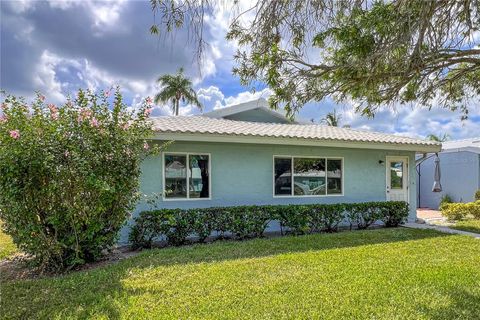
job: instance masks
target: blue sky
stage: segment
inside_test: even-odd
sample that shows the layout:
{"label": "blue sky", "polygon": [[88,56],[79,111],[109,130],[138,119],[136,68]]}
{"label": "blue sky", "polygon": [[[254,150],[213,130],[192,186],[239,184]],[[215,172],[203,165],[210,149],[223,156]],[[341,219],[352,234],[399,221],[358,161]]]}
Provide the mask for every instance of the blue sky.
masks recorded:
{"label": "blue sky", "polygon": [[[31,97],[36,89],[43,92],[51,103],[60,103],[71,93],[80,88],[99,90],[107,89],[113,85],[120,85],[127,103],[136,106],[142,98],[153,95],[159,88],[154,82],[160,74],[175,72],[182,65],[193,81],[206,111],[262,97],[268,98],[270,91],[266,88],[258,88],[255,93],[240,85],[238,79],[231,74],[235,44],[224,39],[231,13],[224,10],[207,19],[206,39],[209,44],[202,65],[198,65],[193,56],[194,50],[185,31],[179,31],[172,35],[152,36],[148,30],[154,19],[148,1],[52,1],[0,1],[1,27],[1,70],[0,87],[10,93]],[[318,121],[335,108],[342,114],[342,122],[353,127],[419,137],[432,133],[439,134],[447,133],[454,139],[480,136],[480,105],[473,103],[470,107],[470,119],[461,122],[459,114],[438,108],[429,110],[410,105],[385,108],[372,119],[366,119],[353,112],[354,101],[338,105],[328,100],[307,104],[298,115],[302,119]],[[169,106],[156,106],[154,115],[169,115]],[[185,115],[199,112],[190,106],[184,106],[181,111]]]}

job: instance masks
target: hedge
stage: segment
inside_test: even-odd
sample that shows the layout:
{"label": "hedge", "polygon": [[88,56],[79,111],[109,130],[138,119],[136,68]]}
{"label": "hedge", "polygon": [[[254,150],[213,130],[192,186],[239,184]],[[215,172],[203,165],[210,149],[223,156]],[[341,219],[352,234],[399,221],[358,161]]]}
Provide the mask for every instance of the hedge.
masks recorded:
{"label": "hedge", "polygon": [[280,222],[281,229],[294,234],[303,234],[321,231],[330,232],[336,232],[341,222],[347,220],[350,224],[350,230],[355,226],[360,229],[367,228],[376,221],[380,220],[388,227],[395,227],[404,222],[408,215],[409,211],[407,202],[368,202],[349,204],[345,203],[335,204],[286,205],[220,207],[189,209],[164,209],[142,212],[135,219],[129,238],[134,248],[151,248],[155,239],[164,239],[171,245],[180,245],[186,242],[188,236],[195,235],[202,242],[215,232],[218,238],[222,238],[228,235],[238,239],[261,237],[270,221],[276,220]]}
{"label": "hedge", "polygon": [[480,201],[465,203],[447,203],[441,206],[441,214],[449,220],[452,221],[462,220],[467,218],[471,216],[476,219],[480,219]]}

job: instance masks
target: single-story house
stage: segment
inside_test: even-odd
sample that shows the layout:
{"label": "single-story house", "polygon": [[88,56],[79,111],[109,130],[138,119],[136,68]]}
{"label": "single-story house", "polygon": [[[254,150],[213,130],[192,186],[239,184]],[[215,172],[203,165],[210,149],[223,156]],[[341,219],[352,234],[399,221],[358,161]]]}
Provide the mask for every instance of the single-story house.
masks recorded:
{"label": "single-story house", "polygon": [[434,169],[434,162],[435,156],[431,156],[419,165],[417,169],[418,206],[437,209],[440,203],[442,196],[448,195],[456,202],[469,202],[473,201],[476,190],[480,189],[480,137],[468,139],[443,142],[441,153],[438,153],[441,178],[442,192],[432,192]]}
{"label": "single-story house", "polygon": [[[268,108],[266,101],[262,99],[236,106],[228,107],[197,116],[169,116],[152,118],[158,142],[175,141],[159,155],[147,158],[143,163],[141,181],[141,194],[160,194],[157,208],[187,208],[246,205],[330,203],[402,200],[410,202],[409,221],[416,219],[416,190],[415,153],[440,152],[441,145],[435,142],[404,137],[389,134],[312,124],[295,123],[279,113]],[[145,201],[138,204],[137,212],[151,208]]]}

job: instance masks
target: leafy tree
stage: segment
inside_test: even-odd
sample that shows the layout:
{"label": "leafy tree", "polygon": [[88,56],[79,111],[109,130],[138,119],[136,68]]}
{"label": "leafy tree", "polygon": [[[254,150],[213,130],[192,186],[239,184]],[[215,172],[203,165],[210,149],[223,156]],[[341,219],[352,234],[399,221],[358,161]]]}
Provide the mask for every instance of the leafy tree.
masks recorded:
{"label": "leafy tree", "polygon": [[[415,102],[430,107],[437,104],[449,109],[463,111],[463,117],[467,118],[469,101],[480,96],[480,53],[478,33],[480,26],[480,0],[455,1],[419,0],[404,1],[400,0],[333,0],[315,1],[293,0],[257,0],[251,7],[239,8],[239,1],[231,2],[241,10],[234,10],[227,38],[237,42],[240,48],[234,57],[237,63],[233,71],[245,85],[253,85],[257,80],[267,84],[274,92],[269,101],[273,109],[284,103],[289,116],[296,113],[307,101],[319,101],[330,95],[338,101],[352,99],[357,102],[357,111],[372,117],[379,107],[386,104]],[[157,33],[164,28],[168,31],[184,26],[190,28],[200,48],[205,45],[203,38],[203,23],[206,16],[225,4],[220,1],[188,0],[154,0],[150,3],[155,14],[162,16],[161,22],[152,26],[151,32]]]}
{"label": "leafy tree", "polygon": [[2,111],[0,121],[0,217],[5,232],[10,235],[19,249],[26,253],[31,254],[42,268],[56,271],[99,259],[103,251],[116,243],[118,233],[137,201],[141,159],[157,148],[151,147],[144,139],[152,133],[149,118],[151,99],[147,99],[139,112],[128,112],[118,88],[113,96],[113,106],[108,103],[110,92],[97,95],[89,91],[80,90],[75,101],[69,100],[62,106],[44,103],[45,97],[39,94],[37,98],[30,106],[23,99],[7,94],[1,105]]}
{"label": "leafy tree", "polygon": [[161,84],[162,88],[160,92],[156,94],[154,100],[156,104],[162,103],[166,103],[172,100],[172,110],[175,116],[178,116],[179,112],[179,105],[180,101],[190,103],[196,106],[201,110],[202,106],[198,100],[196,93],[192,87],[192,83],[189,79],[184,76],[183,71],[181,67],[175,75],[163,75],[158,78],[157,82]]}
{"label": "leafy tree", "polygon": [[450,139],[450,136],[446,133],[444,133],[444,134],[440,136],[434,134],[430,134],[426,136],[427,140],[439,142],[444,142]]}
{"label": "leafy tree", "polygon": [[338,127],[342,117],[340,114],[339,115],[335,109],[334,110],[333,112],[326,113],[328,114],[321,120],[321,123],[323,123],[327,125],[327,126],[331,126]]}

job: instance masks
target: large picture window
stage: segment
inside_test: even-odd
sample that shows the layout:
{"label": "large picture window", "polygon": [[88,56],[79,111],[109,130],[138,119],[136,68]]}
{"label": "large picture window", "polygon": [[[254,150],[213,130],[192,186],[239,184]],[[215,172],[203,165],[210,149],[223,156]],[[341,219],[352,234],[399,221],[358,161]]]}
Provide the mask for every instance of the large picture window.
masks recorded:
{"label": "large picture window", "polygon": [[305,157],[285,157],[279,156],[274,158],[274,196],[312,196],[343,195],[343,166],[342,159],[337,158]]}
{"label": "large picture window", "polygon": [[205,199],[210,198],[210,156],[205,154],[176,154],[164,153],[164,197],[167,199]]}

